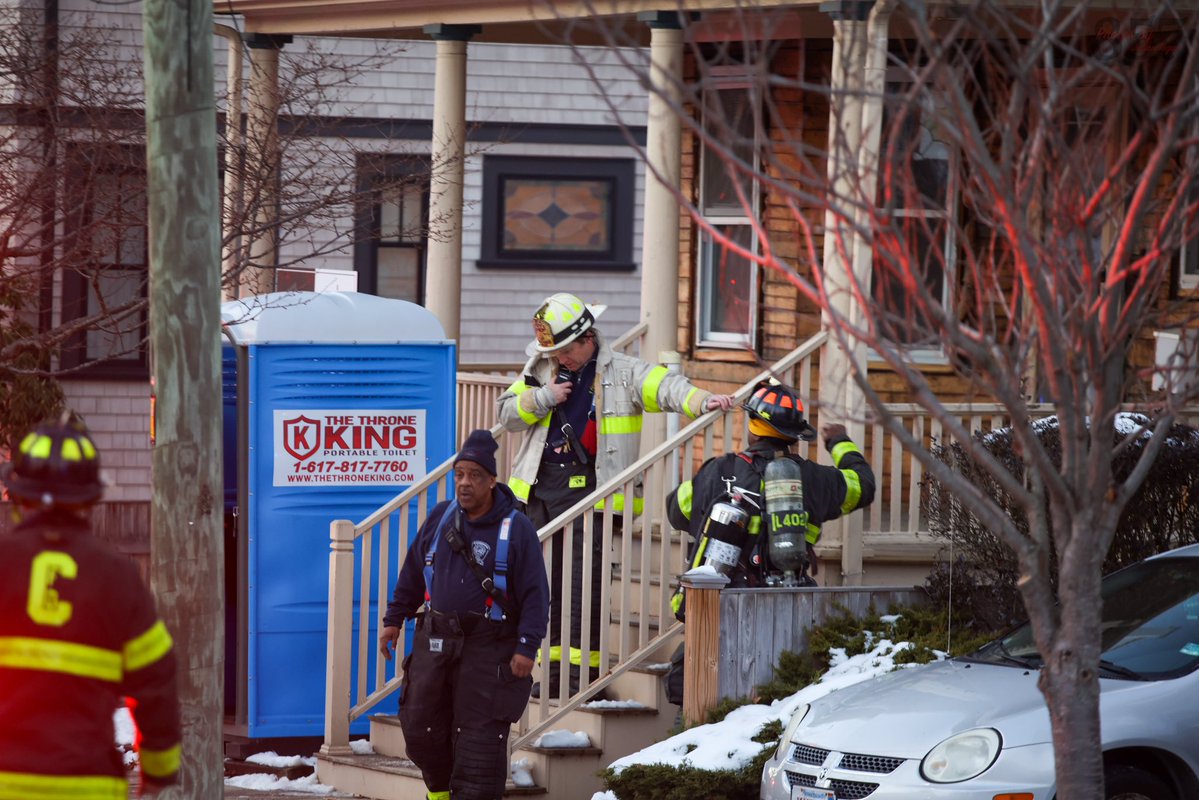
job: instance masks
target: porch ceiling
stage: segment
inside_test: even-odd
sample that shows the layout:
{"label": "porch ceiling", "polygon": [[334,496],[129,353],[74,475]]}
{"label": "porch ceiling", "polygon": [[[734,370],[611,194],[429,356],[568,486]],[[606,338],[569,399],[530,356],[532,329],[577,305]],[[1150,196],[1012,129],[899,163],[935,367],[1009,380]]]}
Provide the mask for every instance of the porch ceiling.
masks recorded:
{"label": "porch ceiling", "polygon": [[[568,41],[577,45],[621,43],[649,45],[648,27],[635,21],[637,13],[678,9],[682,3],[653,0],[441,0],[322,0],[214,0],[215,14],[242,14],[245,31],[274,34],[356,36],[376,38],[425,38],[422,27],[431,24],[480,24],[483,30],[472,41],[561,44]],[[784,28],[791,29],[798,21],[787,19],[786,9],[815,11],[822,0],[755,0],[754,11],[774,9],[777,13],[765,15]],[[687,0],[687,11],[704,13],[704,22],[719,30],[721,13],[744,7],[744,0]],[[767,38],[795,34],[792,30],[775,30],[768,20],[760,34]]]}

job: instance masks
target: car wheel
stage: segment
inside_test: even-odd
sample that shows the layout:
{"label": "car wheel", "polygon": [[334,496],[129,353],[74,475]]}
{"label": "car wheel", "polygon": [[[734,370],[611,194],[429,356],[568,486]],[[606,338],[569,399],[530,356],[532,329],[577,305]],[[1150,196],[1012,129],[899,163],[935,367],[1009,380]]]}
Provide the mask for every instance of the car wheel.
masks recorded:
{"label": "car wheel", "polygon": [[1163,779],[1154,774],[1135,767],[1125,766],[1110,767],[1105,773],[1105,800],[1176,800],[1176,794]]}

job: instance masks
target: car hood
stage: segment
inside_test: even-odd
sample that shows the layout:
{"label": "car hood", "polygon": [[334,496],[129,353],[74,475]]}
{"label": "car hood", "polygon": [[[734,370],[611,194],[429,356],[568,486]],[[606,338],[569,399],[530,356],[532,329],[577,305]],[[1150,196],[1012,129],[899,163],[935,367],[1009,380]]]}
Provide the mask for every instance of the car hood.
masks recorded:
{"label": "car hood", "polygon": [[1048,711],[1037,685],[1038,671],[995,665],[944,661],[888,673],[834,692],[812,703],[808,718],[796,732],[794,740],[829,750],[920,759],[934,746],[956,732],[981,727],[994,727],[1001,732],[1005,748],[1051,741]]}

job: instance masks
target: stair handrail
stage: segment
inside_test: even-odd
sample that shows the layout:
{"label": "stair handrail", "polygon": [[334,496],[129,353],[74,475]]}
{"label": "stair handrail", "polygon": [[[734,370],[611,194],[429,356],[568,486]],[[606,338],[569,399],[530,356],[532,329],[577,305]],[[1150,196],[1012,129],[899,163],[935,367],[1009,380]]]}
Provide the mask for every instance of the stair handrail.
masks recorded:
{"label": "stair handrail", "polygon": [[[347,655],[352,649],[350,630],[335,629],[335,618],[353,618],[352,589],[335,597],[333,576],[350,576],[349,585],[353,584],[354,542],[380,526],[380,561],[386,558],[389,516],[401,512],[401,527],[407,528],[407,506],[440,481],[447,485],[454,459],[454,455],[404,490],[355,525],[343,520],[331,522],[329,625],[325,738],[321,753],[348,753],[349,724],[399,688],[403,678],[400,672],[366,696],[363,687],[366,682],[366,645],[359,634],[358,653],[359,703],[349,705],[349,678],[344,674],[335,677],[340,685],[334,690],[335,660],[343,647]],[[694,437],[737,411],[705,413],[564,513],[538,531],[542,543],[593,506],[598,498],[615,493],[623,484],[629,483],[627,495],[632,497],[632,479],[671,450],[691,443]],[[534,732],[541,731],[611,682],[619,674],[645,660],[654,650],[643,637],[642,646],[611,668],[610,673],[583,687],[573,702],[512,741],[513,746],[523,745]],[[786,371],[814,353],[826,342],[827,332],[820,332],[733,393],[736,400],[744,399],[758,381]],[[642,340],[649,326],[643,321],[612,342],[612,348],[623,350]],[[360,630],[368,630],[369,582],[363,573],[359,613]],[[403,529],[398,537],[397,570],[388,576],[393,582],[409,545]],[[379,616],[392,588],[384,585],[384,577],[380,573],[378,589]],[[610,544],[613,514],[610,507],[604,511],[605,542]],[[632,503],[624,511],[624,530],[633,532]],[[651,640],[657,642],[677,633],[681,626],[674,625]],[[489,430],[503,447],[504,426],[497,424]],[[430,509],[417,509],[418,525]],[[548,677],[546,661],[541,666],[543,680]],[[379,679],[383,676],[382,664],[376,666]],[[585,528],[592,529],[592,520],[586,519]],[[369,560],[369,539],[365,548]],[[348,662],[340,666],[348,672]]]}

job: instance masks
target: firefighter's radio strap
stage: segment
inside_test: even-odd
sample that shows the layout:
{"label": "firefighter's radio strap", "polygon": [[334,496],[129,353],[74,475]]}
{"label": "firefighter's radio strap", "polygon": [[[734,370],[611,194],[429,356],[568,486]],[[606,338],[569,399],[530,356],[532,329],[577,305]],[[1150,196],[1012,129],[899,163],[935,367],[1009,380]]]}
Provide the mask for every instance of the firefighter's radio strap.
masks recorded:
{"label": "firefighter's radio strap", "polygon": [[[497,540],[494,576],[488,575],[472,555],[469,545],[462,533],[459,517],[461,510],[456,500],[452,500],[440,519],[431,544],[425,556],[424,575],[426,587],[426,599],[430,601],[433,578],[433,560],[439,541],[444,537],[450,548],[461,556],[488,596],[487,617],[496,621],[504,619],[509,614],[506,577],[511,526],[517,512],[515,508],[502,522]],[[448,524],[452,518],[455,524]]]}

